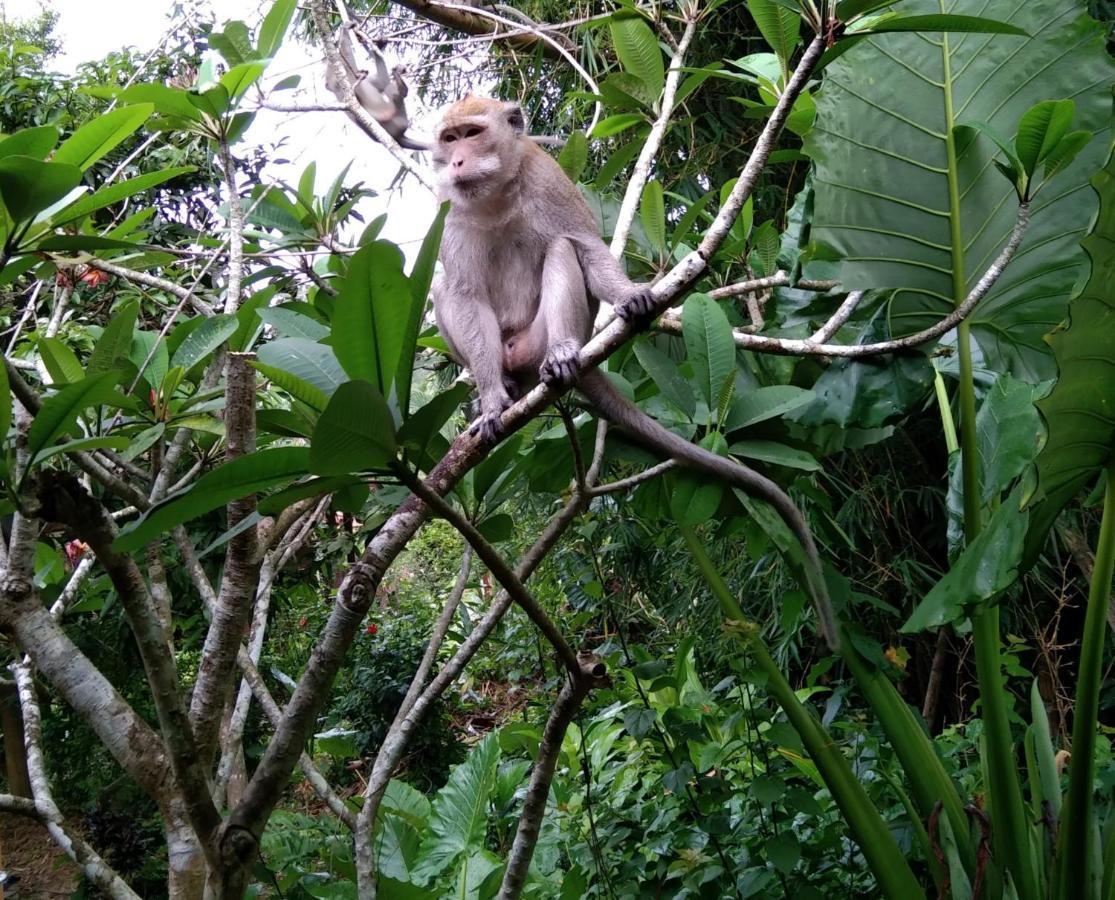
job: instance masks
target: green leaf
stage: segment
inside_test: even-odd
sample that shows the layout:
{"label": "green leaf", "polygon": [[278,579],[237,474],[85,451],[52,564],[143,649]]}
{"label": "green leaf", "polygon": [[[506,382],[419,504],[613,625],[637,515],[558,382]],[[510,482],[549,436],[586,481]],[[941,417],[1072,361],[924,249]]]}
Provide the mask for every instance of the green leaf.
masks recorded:
{"label": "green leaf", "polygon": [[115,387],[120,378],[120,371],[111,371],[92,375],[62,388],[57,392],[45,398],[28,431],[27,448],[29,455],[33,458],[46,447],[57,442],[60,437],[72,428],[79,414],[87,408],[107,403],[116,396]]}
{"label": "green leaf", "polygon": [[778,416],[807,405],[815,399],[816,395],[811,391],[789,385],[776,385],[758,388],[737,394],[732,404],[731,409],[724,423],[724,431],[731,431],[747,427]]}
{"label": "green leaf", "polygon": [[130,443],[130,438],[121,435],[113,436],[97,436],[70,441],[44,448],[35,455],[31,462],[31,466],[36,466],[56,455],[68,452],[75,452],[106,448],[120,450],[127,448]]}
{"label": "green leaf", "polygon": [[358,380],[342,384],[337,388],[315,426],[311,442],[309,468],[311,472],[321,475],[342,475],[365,470],[383,468],[394,461],[396,448],[393,419],[384,399],[374,387],[366,381]]}
{"label": "green leaf", "polygon": [[913,633],[941,626],[972,614],[997,597],[1017,580],[1029,515],[1017,507],[1020,493],[1017,489],[998,509],[981,532],[963,551],[951,568],[923,599],[900,630],[905,633]]}
{"label": "green leaf", "polygon": [[1038,167],[1067,134],[1075,113],[1075,106],[1072,100],[1041,101],[1025,113],[1020,120],[1014,144],[1017,156],[1027,176],[1032,176]]}
{"label": "green leaf", "polygon": [[284,338],[261,346],[257,355],[260,363],[289,373],[312,386],[327,397],[331,395],[339,385],[348,380],[333,351],[330,347],[301,338]]}
{"label": "green leaf", "polygon": [[724,312],[713,299],[704,294],[694,293],[686,300],[682,312],[683,334],[688,356],[703,397],[710,411],[714,410],[724,382],[735,374],[735,346],[730,325]]}
{"label": "green leaf", "polygon": [[119,359],[129,357],[131,348],[135,323],[139,312],[139,304],[135,301],[131,301],[114,311],[96,344],[87,362],[86,371],[90,374],[104,372],[114,367]]}
{"label": "green leaf", "polygon": [[427,449],[434,438],[471,391],[470,385],[459,383],[437,395],[405,420],[398,432],[398,441],[400,445],[420,451]]}
{"label": "green leaf", "polygon": [[205,320],[202,324],[189,333],[176,350],[170,364],[188,370],[202,360],[228,340],[237,331],[238,323],[234,315],[219,314]]}
{"label": "green leaf", "polygon": [[84,171],[137,131],[154,111],[154,104],[146,103],[120,107],[97,117],[80,128],[59,146],[53,157],[53,162],[73,165]]}
{"label": "green leaf", "polygon": [[800,28],[800,16],[771,0],[748,0],[747,6],[763,37],[778,57],[785,72],[798,40]]}
{"label": "green leaf", "polygon": [[230,102],[235,102],[257,81],[264,71],[264,64],[257,62],[250,62],[237,65],[221,76],[219,84],[227,92]]}
{"label": "green leaf", "polygon": [[650,340],[640,340],[635,343],[634,350],[637,359],[664,397],[686,415],[691,420],[696,410],[696,402],[690,385],[682,376],[673,360],[660,350]]}
{"label": "green leaf", "polygon": [[267,58],[273,57],[281,45],[296,8],[297,0],[276,0],[261,24],[259,31],[257,52],[260,57]]}
{"label": "green leaf", "polygon": [[810,453],[775,442],[763,440],[747,440],[734,443],[729,447],[732,454],[773,464],[808,471],[819,471],[823,468]]}
{"label": "green leaf", "polygon": [[[591,137],[595,139],[609,137],[620,133],[644,121],[644,117],[637,113],[625,113],[607,117],[599,121],[591,133]],[[631,156],[637,155],[639,149],[637,146]]]}
{"label": "green leaf", "polygon": [[751,239],[754,260],[758,262],[762,272],[755,272],[760,277],[772,276],[777,268],[777,260],[780,250],[780,236],[772,220],[767,220],[754,229]]}
{"label": "green leaf", "polygon": [[679,525],[691,527],[702,524],[712,518],[720,504],[725,487],[723,482],[690,472],[682,472],[675,477],[673,487],[669,494],[670,514]]}
{"label": "green leaf", "polygon": [[[1027,109],[1050,96],[1073,96],[1080,128],[1097,132],[1109,128],[1115,64],[1104,48],[1104,30],[1069,0],[988,0],[981,13],[1023,29],[1034,36],[929,40],[917,34],[872,35],[829,65],[818,100],[818,119],[826,125],[807,134],[804,146],[816,165],[813,241],[833,249],[843,260],[840,276],[844,289],[896,289],[889,306],[891,333],[907,335],[939,320],[974,286],[1006,241],[1016,219],[1014,188],[988,171],[998,150],[969,131],[956,136],[956,167],[949,169],[948,142],[960,122],[981,121],[1000,134],[1012,134]],[[1066,300],[1087,263],[1077,245],[1093,215],[1096,200],[1085,184],[1107,157],[1105,142],[1093,141],[1058,177],[1056,194],[1042,203],[1016,256],[969,319],[986,368],[1034,383],[1052,377],[1055,368],[1043,335],[1064,317]],[[906,0],[915,13],[939,11],[937,0]]]}
{"label": "green leaf", "polygon": [[485,539],[491,543],[498,543],[509,540],[513,535],[515,531],[514,521],[510,515],[505,513],[500,513],[487,517],[476,525],[477,529]]}
{"label": "green leaf", "polygon": [[666,227],[663,190],[660,182],[655,179],[649,179],[646,184],[643,191],[640,207],[640,217],[645,231],[652,247],[661,256],[665,253],[666,245]]}
{"label": "green leaf", "polygon": [[405,420],[410,410],[410,397],[417,340],[426,309],[449,206],[448,201],[440,205],[438,212],[423,241],[409,277],[411,297],[399,351],[398,366],[395,376],[397,385],[396,393],[401,414]]}
{"label": "green leaf", "polygon": [[36,127],[23,129],[3,138],[0,142],[0,158],[10,156],[24,156],[43,161],[57,143],[59,136],[58,128],[53,125],[44,125]]}
{"label": "green leaf", "polygon": [[264,323],[272,326],[278,334],[284,337],[295,337],[317,342],[329,334],[329,328],[311,317],[295,310],[282,307],[269,307],[257,311],[257,315]]}
{"label": "green leaf", "polygon": [[664,87],[665,75],[662,54],[654,33],[645,20],[640,17],[627,15],[622,17],[613,17],[610,22],[610,28],[617,55],[625,71],[639,79],[656,98],[660,96]]}
{"label": "green leaf", "polygon": [[75,353],[57,337],[37,337],[36,344],[43,362],[55,385],[75,382],[81,379],[85,373]]}
{"label": "green leaf", "polygon": [[588,160],[588,142],[584,132],[574,131],[569,136],[557,157],[557,162],[571,181],[577,182],[583,172]]}
{"label": "green leaf", "polygon": [[191,486],[154,506],[137,522],[118,536],[113,546],[120,552],[131,552],[164,534],[176,526],[212,511],[232,501],[285,483],[306,474],[311,450],[301,447],[280,447],[264,449],[228,462],[203,475]]}
{"label": "green leaf", "polygon": [[1115,248],[1115,153],[1091,182],[1100,196],[1100,210],[1084,246],[1091,260],[1091,275],[1082,290],[1069,304],[1069,323],[1052,334],[1048,340],[1061,373],[1051,393],[1037,404],[1046,425],[1047,439],[1036,461],[1041,502],[1032,508],[1026,555],[1028,564],[1035,560],[1055,519],[1067,503],[1097,478],[1115,451]]}
{"label": "green leaf", "polygon": [[64,198],[81,180],[81,170],[74,165],[55,163],[45,163],[26,156],[9,156],[0,158],[0,197],[13,220],[18,223],[32,220],[36,215]]}
{"label": "green leaf", "polygon": [[385,241],[376,241],[358,250],[350,259],[346,274],[336,299],[332,319],[332,345],[337,358],[350,379],[367,381],[384,397],[388,396],[397,371],[406,330],[411,317],[399,313],[416,305],[403,269],[403,257],[397,246]]}
{"label": "green leaf", "polygon": [[215,31],[210,34],[208,41],[211,47],[220,53],[230,68],[234,68],[255,59],[256,53],[251,41],[248,29],[244,22],[237,20],[233,20],[226,23],[223,31]]}
{"label": "green leaf", "polygon": [[872,25],[861,33],[877,34],[891,32],[940,32],[985,33],[1029,37],[1028,32],[1016,25],[1003,21],[977,16],[942,14],[898,16],[886,18]]}
{"label": "green leaf", "polygon": [[1044,167],[1043,178],[1048,180],[1070,165],[1076,157],[1091,141],[1094,136],[1090,131],[1075,131],[1066,135],[1057,146],[1052,149],[1044,159]]}
{"label": "green leaf", "polygon": [[771,863],[786,876],[792,872],[801,856],[801,849],[799,841],[792,831],[784,829],[766,841],[766,854]]}
{"label": "green leaf", "polygon": [[425,882],[443,873],[473,849],[483,847],[487,826],[487,810],[490,796],[495,786],[500,755],[497,734],[493,732],[473,747],[465,761],[452,770],[448,781],[434,799],[427,834],[422,846],[415,872],[415,880]]}
{"label": "green leaf", "polygon": [[1033,388],[1008,376],[1001,376],[986,395],[976,416],[977,442],[980,458],[982,500],[984,504],[998,498],[1001,492],[1031,464],[1038,450],[1042,434],[1042,428],[1038,412],[1033,403]]}
{"label": "green leaf", "polygon": [[179,166],[145,174],[106,187],[82,198],[52,216],[51,221],[55,226],[75,221],[90,213],[149,189],[184,174],[196,171],[195,166]]}
{"label": "green leaf", "polygon": [[317,387],[297,376],[283,369],[257,361],[252,362],[253,367],[271,381],[297,399],[305,403],[313,409],[319,412],[323,411],[328,404],[329,396]]}
{"label": "green leaf", "polygon": [[276,515],[291,505],[304,499],[320,496],[362,484],[360,478],[345,475],[322,478],[312,478],[271,494],[259,502],[258,509],[261,515]]}
{"label": "green leaf", "polygon": [[608,160],[602,165],[593,184],[597,191],[602,191],[607,187],[621,170],[637,157],[642,147],[642,142],[637,138],[630,141],[612,153]]}
{"label": "green leaf", "polygon": [[150,385],[157,387],[161,384],[169,368],[169,356],[165,340],[161,339],[156,332],[135,331],[128,353],[128,359],[136,366],[139,373]]}

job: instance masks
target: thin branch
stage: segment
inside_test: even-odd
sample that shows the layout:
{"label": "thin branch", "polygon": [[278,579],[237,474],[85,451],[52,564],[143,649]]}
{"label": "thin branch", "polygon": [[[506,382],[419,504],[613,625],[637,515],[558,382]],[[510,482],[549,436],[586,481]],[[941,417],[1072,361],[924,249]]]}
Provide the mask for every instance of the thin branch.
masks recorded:
{"label": "thin branch", "polygon": [[354,85],[349,77],[336,42],[333,37],[323,0],[309,0],[309,9],[320,39],[328,65],[341,92],[341,101],[346,110],[368,131],[373,134],[394,158],[424,186],[432,192],[436,192],[435,184],[429,170],[415,161],[372,115],[365,110],[356,97]]}
{"label": "thin branch", "polygon": [[645,141],[630,175],[622,204],[617,217],[610,249],[618,259],[623,253],[631,227],[653,164],[657,156],[675,107],[675,99],[687,52],[695,34],[697,19],[687,21],[676,51],[670,63],[660,102],[660,111]]}
{"label": "thin branch", "polygon": [[600,496],[627,490],[650,480],[667,471],[676,467],[676,462],[671,459],[657,464],[629,477],[612,482],[602,484],[591,488],[589,493],[593,496]]}
{"label": "thin branch", "polygon": [[176,283],[149,273],[125,268],[103,259],[93,257],[84,261],[93,268],[141,285],[162,291],[190,304],[200,314],[211,318],[215,313],[214,307],[196,295],[192,289],[187,289]]}
{"label": "thin branch", "polygon": [[93,849],[88,843],[65,825],[62,815],[53,799],[41,746],[41,719],[30,664],[16,661],[9,666],[17,682],[24,729],[24,742],[34,801],[3,795],[0,799],[0,808],[37,819],[44,825],[54,841],[81,869],[86,878],[116,900],[140,900],[138,896]]}
{"label": "thin branch", "polygon": [[581,448],[574,419],[566,405],[562,403],[557,405],[558,410],[564,424],[567,436],[570,442],[574,466],[574,481],[576,489],[583,496],[587,491],[586,479],[587,475]]}
{"label": "thin branch", "polygon": [[864,296],[864,291],[854,291],[849,293],[830,319],[823,325],[809,338],[810,342],[821,344],[831,339],[850,318]]}
{"label": "thin branch", "polygon": [[432,0],[393,0],[397,5],[402,6],[438,24],[464,33],[478,36],[491,35],[518,50],[532,53],[541,43],[543,55],[551,59],[562,58],[553,44],[545,42],[541,33],[544,27],[526,32],[522,24],[508,23],[508,34],[493,27],[491,18],[478,16],[476,9],[454,4],[437,3]]}
{"label": "thin branch", "polygon": [[594,687],[605,682],[606,668],[600,658],[594,654],[584,653],[578,655],[580,669],[566,678],[546,723],[533,768],[499,894],[499,900],[518,900],[525,885],[529,868],[539,836],[556,765],[568,727],[587,696]]}
{"label": "thin branch", "polygon": [[399,469],[399,475],[401,480],[425,503],[438,515],[450,523],[467,541],[502,586],[523,610],[551,645],[569,672],[575,675],[579,670],[577,656],[561,632],[504,559],[468,520],[441,496],[435,492],[407,470]]}

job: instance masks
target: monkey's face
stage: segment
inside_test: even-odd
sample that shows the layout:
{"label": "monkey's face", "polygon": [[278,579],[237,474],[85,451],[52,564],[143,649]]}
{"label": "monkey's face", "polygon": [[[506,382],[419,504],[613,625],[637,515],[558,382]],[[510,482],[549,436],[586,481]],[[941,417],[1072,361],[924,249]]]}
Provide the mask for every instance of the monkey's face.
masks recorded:
{"label": "monkey's face", "polygon": [[432,155],[435,168],[438,172],[444,193],[456,202],[465,204],[485,199],[497,193],[515,177],[521,163],[523,150],[520,140],[523,125],[522,114],[518,106],[488,99],[469,97],[450,106],[443,114]]}

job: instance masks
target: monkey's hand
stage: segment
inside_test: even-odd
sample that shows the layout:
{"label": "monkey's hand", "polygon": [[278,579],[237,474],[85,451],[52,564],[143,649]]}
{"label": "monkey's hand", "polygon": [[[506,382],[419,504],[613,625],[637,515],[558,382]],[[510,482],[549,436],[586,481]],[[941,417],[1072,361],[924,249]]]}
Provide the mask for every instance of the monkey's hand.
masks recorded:
{"label": "monkey's hand", "polygon": [[655,302],[650,285],[638,285],[633,292],[614,305],[615,312],[620,318],[626,321],[635,321],[644,320],[653,315],[655,308]]}
{"label": "monkey's hand", "polygon": [[501,418],[503,412],[515,402],[512,396],[505,390],[502,390],[490,397],[481,397],[481,413],[469,428],[469,432],[474,434],[478,432],[485,443],[490,444],[496,444],[503,434]]}
{"label": "monkey's hand", "polygon": [[577,378],[579,367],[580,346],[577,341],[571,339],[557,342],[549,348],[540,367],[539,373],[541,378],[545,383],[564,388],[571,386]]}

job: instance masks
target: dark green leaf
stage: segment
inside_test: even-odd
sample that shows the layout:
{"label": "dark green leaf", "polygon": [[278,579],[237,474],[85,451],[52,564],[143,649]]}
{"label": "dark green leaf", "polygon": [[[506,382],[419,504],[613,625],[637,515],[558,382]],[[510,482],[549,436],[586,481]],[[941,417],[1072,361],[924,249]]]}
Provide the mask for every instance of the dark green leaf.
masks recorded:
{"label": "dark green leaf", "polygon": [[320,496],[363,483],[358,477],[345,475],[322,478],[312,478],[271,494],[259,502],[258,511],[263,515],[274,516],[286,508],[304,499]]}
{"label": "dark green leaf", "polygon": [[81,379],[85,374],[80,362],[74,352],[58,338],[50,337],[38,337],[36,344],[44,364],[55,385],[75,382]]}
{"label": "dark green leaf", "polygon": [[341,384],[333,394],[316,424],[311,442],[309,466],[311,472],[321,475],[342,475],[365,470],[382,468],[394,461],[396,448],[394,426],[391,414],[381,394],[369,382],[358,380]]}
{"label": "dark green leaf", "polygon": [[143,103],[118,108],[101,115],[84,125],[58,147],[53,158],[53,162],[74,165],[83,171],[112,150],[138,130],[154,111],[154,104]]}
{"label": "dark green leaf", "polygon": [[1014,144],[1017,156],[1026,174],[1031,177],[1038,167],[1067,134],[1075,113],[1075,106],[1072,100],[1047,101],[1037,104],[1027,111],[1020,120]]}
{"label": "dark green leaf", "polygon": [[703,397],[710,410],[715,409],[715,405],[725,381],[735,374],[735,346],[730,325],[724,312],[714,300],[706,295],[694,293],[686,300],[682,311],[683,334],[690,362]]}
{"label": "dark green leaf", "polygon": [[[599,121],[591,133],[591,137],[595,139],[613,136],[644,121],[644,117],[640,114],[634,113],[625,113],[607,117]],[[636,155],[638,151],[637,146],[632,156]]]}
{"label": "dark green leaf", "polygon": [[290,337],[303,338],[313,342],[318,342],[329,333],[329,328],[311,317],[291,309],[280,307],[261,308],[257,313],[258,317],[266,324],[270,324],[281,337]]}
{"label": "dark green leaf", "polygon": [[33,219],[36,215],[64,198],[81,180],[81,170],[73,165],[54,163],[45,163],[26,156],[9,156],[0,158],[0,196],[13,220],[21,223]]}
{"label": "dark green leaf", "polygon": [[99,436],[80,439],[54,445],[43,449],[35,455],[31,462],[32,467],[38,465],[56,455],[67,452],[75,452],[106,448],[117,450],[122,450],[129,446],[130,440],[127,436],[118,435],[114,436]]}
{"label": "dark green leaf", "polygon": [[441,243],[445,220],[450,205],[443,202],[424,239],[409,278],[411,297],[399,350],[398,364],[395,376],[397,386],[396,393],[401,414],[405,419],[410,409],[410,397],[417,338],[425,312],[430,288]]}
{"label": "dark green leaf", "polygon": [[86,365],[86,371],[91,375],[109,370],[114,367],[118,360],[128,357],[131,349],[135,323],[139,312],[139,302],[131,301],[114,311],[100,336]]}
{"label": "dark green leaf", "polygon": [[1015,25],[993,19],[975,16],[940,14],[897,16],[885,19],[873,25],[863,33],[874,34],[892,32],[941,32],[986,33],[1029,37],[1028,33]]}
{"label": "dark green leaf", "polygon": [[588,160],[588,142],[584,132],[574,131],[569,136],[564,146],[558,154],[557,161],[571,181],[578,182]]}
{"label": "dark green leaf", "polygon": [[127,198],[179,176],[196,170],[195,166],[179,166],[141,175],[106,187],[82,198],[54,215],[51,220],[53,224],[58,225],[74,221],[92,212]]}
{"label": "dark green leaf", "polygon": [[811,391],[789,385],[774,385],[750,390],[736,395],[724,424],[725,432],[750,426],[812,403],[816,395]]}
{"label": "dark green leaf", "polygon": [[86,409],[107,403],[116,395],[115,387],[120,378],[120,371],[110,371],[92,375],[62,388],[57,392],[45,398],[28,431],[27,448],[29,455],[33,458],[46,447],[53,444],[74,425],[79,414]]}
{"label": "dark green leaf", "polygon": [[1029,516],[1027,512],[1020,512],[1018,506],[1020,491],[1016,491],[1003,502],[979,535],[967,546],[947,573],[927,594],[900,630],[906,634],[937,627],[972,614],[994,599],[1017,580]]}
{"label": "dark green leaf", "polygon": [[750,440],[732,443],[730,450],[732,454],[769,463],[807,471],[819,471],[823,468],[811,454],[776,442],[761,440]]}
{"label": "dark green leaf", "polygon": [[117,537],[113,547],[122,552],[136,550],[180,524],[212,511],[232,501],[280,485],[307,473],[310,449],[299,447],[280,447],[261,450],[226,463],[201,476],[193,485],[153,507],[136,523]]}
{"label": "dark green leaf", "polygon": [[1002,375],[985,397],[976,417],[977,436],[981,473],[982,500],[985,504],[999,497],[1000,493],[1034,461],[1042,435],[1042,428],[1038,412],[1033,403],[1033,387]]}
{"label": "dark green leaf", "polygon": [[696,410],[696,402],[690,385],[682,376],[673,360],[646,339],[635,342],[634,349],[636,357],[658,388],[661,394],[688,417],[692,419]]}
{"label": "dark green leaf", "polygon": [[358,250],[350,259],[347,271],[336,300],[332,320],[332,345],[337,358],[350,379],[367,381],[384,397],[388,396],[398,368],[404,338],[411,316],[399,314],[416,303],[403,270],[403,256],[395,245],[385,241],[376,241]]}
{"label": "dark green leaf", "polygon": [[257,360],[251,364],[268,379],[294,397],[319,412],[324,410],[328,404],[329,396],[314,385],[283,369],[262,363]]}
{"label": "dark green leaf", "polygon": [[644,187],[640,207],[640,217],[651,246],[661,255],[665,252],[666,244],[666,227],[664,201],[661,183],[655,179],[649,179]]}
{"label": "dark green leaf", "polygon": [[747,6],[763,37],[775,53],[785,69],[798,41],[800,26],[800,16],[771,0],[747,0]]}
{"label": "dark green leaf", "polygon": [[471,389],[467,384],[459,383],[439,394],[422,407],[409,416],[399,429],[398,439],[399,445],[421,451],[429,447],[431,441],[467,397]]}
{"label": "dark green leaf", "polygon": [[617,55],[625,71],[642,81],[656,99],[661,94],[664,86],[665,74],[662,54],[655,34],[645,20],[637,16],[613,17],[610,23],[611,31]]}
{"label": "dark green leaf", "polygon": [[509,540],[514,533],[514,521],[511,516],[505,513],[499,513],[486,518],[476,525],[477,529],[485,539],[491,543],[498,543]]}
{"label": "dark green leaf", "polygon": [[59,136],[58,128],[53,125],[45,125],[36,127],[23,129],[0,140],[0,157],[15,156],[24,156],[43,161],[57,143]]}
{"label": "dark green leaf", "polygon": [[331,348],[302,338],[285,338],[263,345],[258,352],[258,360],[265,365],[288,372],[312,386],[328,397],[346,380],[345,373]]}

